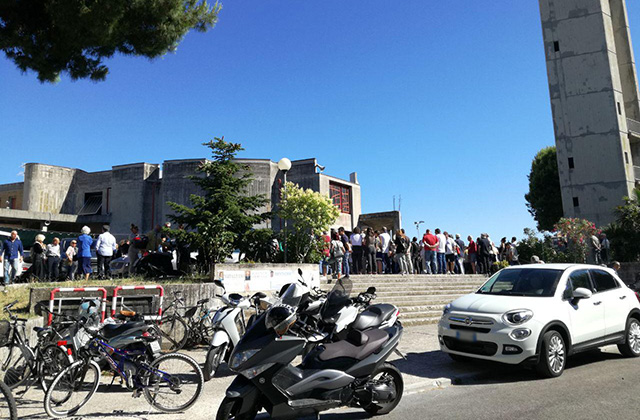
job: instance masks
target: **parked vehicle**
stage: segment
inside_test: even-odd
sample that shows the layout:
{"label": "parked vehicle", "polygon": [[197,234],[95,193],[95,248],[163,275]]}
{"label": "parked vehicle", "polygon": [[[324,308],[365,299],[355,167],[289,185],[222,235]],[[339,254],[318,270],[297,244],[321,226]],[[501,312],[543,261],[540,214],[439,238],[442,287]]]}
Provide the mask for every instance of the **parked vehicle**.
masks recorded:
{"label": "parked vehicle", "polygon": [[[296,313],[303,296],[300,284],[293,283],[281,297],[281,304],[275,305],[257,319],[242,338],[231,355],[230,369],[239,374],[226,391],[226,396],[217,412],[217,420],[238,419],[253,419],[260,409],[265,408],[273,419],[291,419],[317,414],[323,411],[342,406],[357,406],[372,414],[386,414],[393,410],[402,398],[404,383],[400,372],[387,359],[399,343],[403,330],[399,321],[389,328],[372,328],[364,332],[353,329],[346,340],[320,345],[304,359],[301,365],[293,367],[292,362],[305,346],[309,337],[319,333],[311,327],[298,321]],[[378,324],[383,324],[380,317]]]}
{"label": "parked vehicle", "polygon": [[62,332],[69,326],[62,323],[56,323],[48,327],[34,327],[38,337],[38,341],[34,347],[30,347],[25,329],[26,319],[22,319],[13,314],[11,309],[18,301],[14,301],[2,309],[8,314],[10,321],[0,321],[0,347],[7,347],[7,356],[1,367],[3,374],[3,381],[11,390],[23,386],[29,387],[35,382],[39,383],[45,392],[56,375],[71,363],[72,359],[56,342],[62,338]]}
{"label": "parked vehicle", "polygon": [[567,356],[583,351],[615,343],[623,356],[640,357],[640,296],[624,284],[613,270],[598,266],[578,264],[518,265],[496,272],[476,293],[464,296],[445,306],[438,330],[441,349],[455,360],[474,358],[491,360],[509,364],[534,365],[542,377],[558,377],[564,372]]}
{"label": "parked vehicle", "polygon": [[8,420],[18,420],[17,410],[17,406],[11,390],[4,382],[0,381],[0,418]]}
{"label": "parked vehicle", "polygon": [[[222,300],[224,305],[216,311],[213,317],[212,326],[214,331],[210,342],[203,371],[205,381],[208,381],[215,376],[217,370],[221,363],[229,361],[229,356],[246,330],[247,324],[245,317],[244,310],[254,307],[255,315],[259,315],[269,306],[265,301],[267,296],[263,293],[259,292],[250,297],[245,297],[236,293],[227,294],[222,282],[215,280],[216,285],[224,290],[223,295],[216,296]],[[253,320],[257,319],[252,315]]]}
{"label": "parked vehicle", "polygon": [[51,417],[60,418],[74,414],[90,400],[97,390],[100,380],[100,368],[94,359],[104,359],[115,375],[119,376],[134,396],[144,395],[149,404],[160,411],[169,412],[182,411],[192,406],[200,396],[204,383],[201,371],[196,361],[187,355],[176,353],[160,355],[160,345],[154,328],[149,328],[142,334],[128,334],[127,332],[147,324],[134,322],[121,324],[108,324],[101,328],[88,327],[86,321],[75,319],[77,330],[76,334],[89,337],[82,346],[75,351],[76,361],[57,375],[45,395],[44,404],[46,413]]}

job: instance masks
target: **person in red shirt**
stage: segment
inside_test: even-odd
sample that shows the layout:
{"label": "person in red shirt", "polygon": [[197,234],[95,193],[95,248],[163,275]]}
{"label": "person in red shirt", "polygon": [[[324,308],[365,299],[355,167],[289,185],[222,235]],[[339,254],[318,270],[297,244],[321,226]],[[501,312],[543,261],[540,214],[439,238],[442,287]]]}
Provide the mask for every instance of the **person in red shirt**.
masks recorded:
{"label": "person in red shirt", "polygon": [[430,270],[430,274],[437,274],[436,252],[439,242],[437,237],[431,233],[430,229],[427,229],[425,234],[423,238],[425,261],[425,269]]}
{"label": "person in red shirt", "polygon": [[472,236],[468,236],[468,240],[469,244],[468,243],[467,250],[469,259],[470,267],[471,265],[472,274],[476,274],[477,254],[477,246],[475,242],[473,240]]}
{"label": "person in red shirt", "polygon": [[329,265],[330,253],[330,246],[331,238],[327,232],[323,232],[322,236],[322,240],[324,241],[322,252],[321,269],[322,275],[326,277]]}

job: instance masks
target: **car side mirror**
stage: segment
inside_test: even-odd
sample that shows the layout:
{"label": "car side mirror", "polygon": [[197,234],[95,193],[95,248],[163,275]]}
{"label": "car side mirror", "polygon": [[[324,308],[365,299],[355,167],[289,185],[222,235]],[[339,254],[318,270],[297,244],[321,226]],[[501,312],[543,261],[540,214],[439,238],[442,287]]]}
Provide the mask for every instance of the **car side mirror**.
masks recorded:
{"label": "car side mirror", "polygon": [[587,299],[591,298],[593,294],[591,290],[584,288],[578,288],[573,291],[572,298],[572,302],[573,304],[577,304],[579,300],[583,299]]}

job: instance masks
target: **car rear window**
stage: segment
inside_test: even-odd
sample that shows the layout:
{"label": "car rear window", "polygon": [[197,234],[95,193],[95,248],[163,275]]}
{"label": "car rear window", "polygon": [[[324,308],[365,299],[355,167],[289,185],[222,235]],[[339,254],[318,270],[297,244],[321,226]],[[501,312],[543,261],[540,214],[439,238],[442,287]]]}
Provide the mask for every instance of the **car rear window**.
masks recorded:
{"label": "car rear window", "polygon": [[488,280],[480,289],[477,293],[482,294],[505,295],[525,296],[552,297],[554,294],[559,280],[562,274],[562,270],[532,268],[518,268],[501,270]]}
{"label": "car rear window", "polygon": [[608,273],[602,270],[591,270],[592,278],[595,284],[596,290],[598,292],[602,292],[608,290],[614,289],[619,287],[618,282]]}

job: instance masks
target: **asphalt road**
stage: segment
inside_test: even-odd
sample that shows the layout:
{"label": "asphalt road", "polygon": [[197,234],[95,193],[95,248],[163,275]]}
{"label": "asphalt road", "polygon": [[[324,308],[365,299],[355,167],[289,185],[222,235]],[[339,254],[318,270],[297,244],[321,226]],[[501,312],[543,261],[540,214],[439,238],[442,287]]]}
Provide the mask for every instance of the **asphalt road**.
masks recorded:
{"label": "asphalt road", "polygon": [[[516,419],[520,420],[539,419],[617,419],[621,420],[637,418],[640,406],[638,402],[640,394],[640,359],[627,359],[622,357],[613,346],[603,350],[581,354],[569,359],[567,369],[560,378],[541,380],[534,372],[495,365],[492,371],[469,376],[448,387],[404,396],[400,405],[384,420],[429,419]],[[323,415],[321,419],[362,419],[367,417],[364,413],[353,410],[341,410]],[[492,364],[480,363],[486,366]]]}

